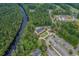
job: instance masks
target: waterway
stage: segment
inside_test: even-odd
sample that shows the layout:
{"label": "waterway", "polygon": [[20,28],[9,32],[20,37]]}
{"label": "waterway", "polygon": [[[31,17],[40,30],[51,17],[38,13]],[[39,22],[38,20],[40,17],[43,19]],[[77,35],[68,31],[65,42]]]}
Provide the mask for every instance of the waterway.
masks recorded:
{"label": "waterway", "polygon": [[23,31],[25,27],[25,25],[26,27],[29,20],[28,14],[26,12],[22,4],[18,4],[19,8],[20,11],[23,17],[22,21],[20,25],[20,27],[16,34],[16,35],[13,40],[10,44],[6,51],[5,50],[4,56],[11,56],[13,50],[16,50],[16,46],[19,41]]}

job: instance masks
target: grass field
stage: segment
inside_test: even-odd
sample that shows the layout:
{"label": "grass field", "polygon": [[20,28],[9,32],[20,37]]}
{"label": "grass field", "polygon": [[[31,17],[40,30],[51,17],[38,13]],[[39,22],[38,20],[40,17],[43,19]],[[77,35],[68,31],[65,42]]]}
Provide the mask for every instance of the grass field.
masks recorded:
{"label": "grass field", "polygon": [[48,33],[47,32],[43,32],[40,36],[40,37],[44,37],[48,35]]}

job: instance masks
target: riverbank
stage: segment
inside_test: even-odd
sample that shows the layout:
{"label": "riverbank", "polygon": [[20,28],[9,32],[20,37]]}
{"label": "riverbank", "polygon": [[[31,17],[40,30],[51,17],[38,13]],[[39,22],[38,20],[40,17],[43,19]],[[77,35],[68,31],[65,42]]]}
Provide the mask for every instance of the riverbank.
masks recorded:
{"label": "riverbank", "polygon": [[16,46],[19,41],[19,40],[24,28],[27,24],[29,18],[28,17],[25,11],[23,6],[20,4],[18,4],[18,5],[23,16],[23,19],[19,29],[14,39],[10,44],[7,50],[7,52],[6,50],[4,56],[10,56],[13,50],[16,50]]}

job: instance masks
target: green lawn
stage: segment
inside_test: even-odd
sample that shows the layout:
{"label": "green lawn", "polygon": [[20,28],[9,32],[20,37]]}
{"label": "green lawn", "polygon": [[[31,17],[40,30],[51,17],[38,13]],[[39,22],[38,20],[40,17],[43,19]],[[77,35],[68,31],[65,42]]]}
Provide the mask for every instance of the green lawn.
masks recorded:
{"label": "green lawn", "polygon": [[46,32],[44,32],[39,36],[44,37],[49,34]]}

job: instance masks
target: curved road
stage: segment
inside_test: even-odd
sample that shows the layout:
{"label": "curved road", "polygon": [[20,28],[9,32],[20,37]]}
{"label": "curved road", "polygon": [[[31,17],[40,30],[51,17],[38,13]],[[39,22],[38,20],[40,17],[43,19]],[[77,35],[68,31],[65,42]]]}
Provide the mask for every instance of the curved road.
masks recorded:
{"label": "curved road", "polygon": [[5,52],[3,56],[11,56],[12,51],[15,50],[16,50],[16,46],[19,41],[21,35],[23,31],[29,20],[29,18],[26,12],[25,11],[25,10],[22,4],[18,4],[18,5],[20,9],[20,11],[23,16],[22,22],[18,31],[14,39],[10,44],[6,51]]}

